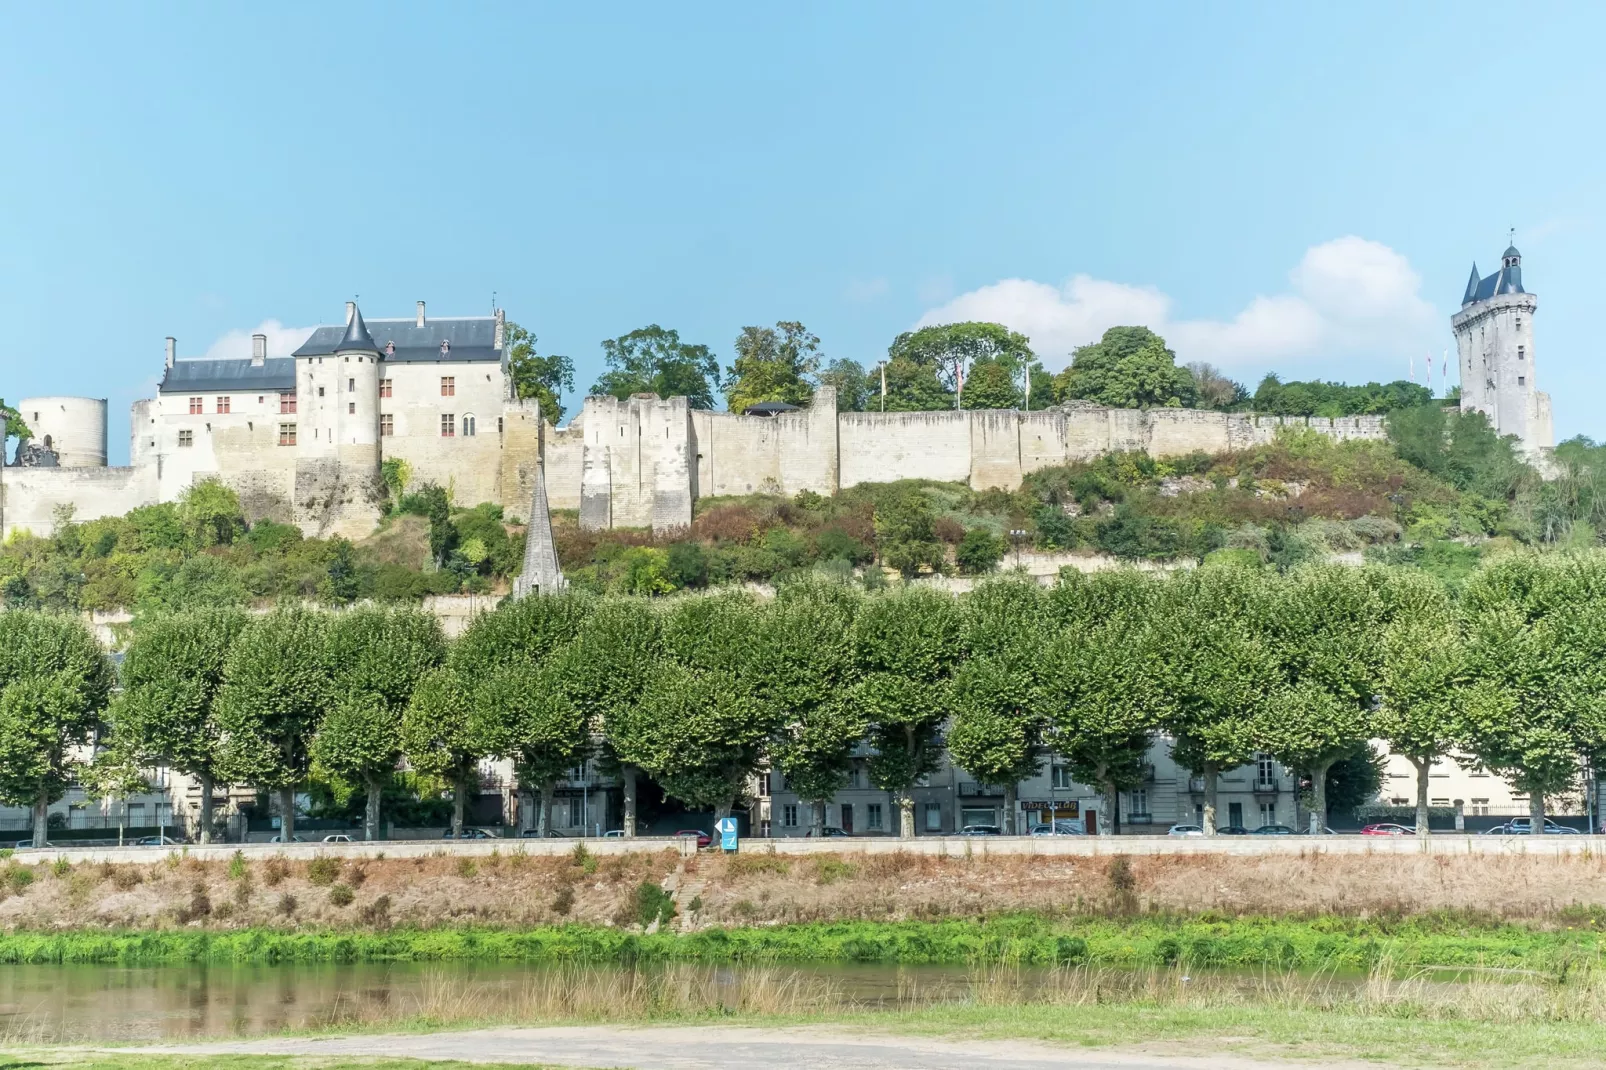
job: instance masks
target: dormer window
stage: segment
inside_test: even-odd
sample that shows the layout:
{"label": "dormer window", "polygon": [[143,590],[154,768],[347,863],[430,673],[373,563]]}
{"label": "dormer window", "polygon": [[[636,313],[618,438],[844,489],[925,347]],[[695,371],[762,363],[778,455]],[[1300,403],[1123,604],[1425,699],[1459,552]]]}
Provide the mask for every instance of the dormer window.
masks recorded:
{"label": "dormer window", "polygon": [[387,357],[394,356],[395,350],[395,346],[393,341],[387,341],[385,348],[385,353]]}
{"label": "dormer window", "polygon": [[449,340],[442,340],[440,347],[440,353],[442,357],[449,355],[450,347]]}

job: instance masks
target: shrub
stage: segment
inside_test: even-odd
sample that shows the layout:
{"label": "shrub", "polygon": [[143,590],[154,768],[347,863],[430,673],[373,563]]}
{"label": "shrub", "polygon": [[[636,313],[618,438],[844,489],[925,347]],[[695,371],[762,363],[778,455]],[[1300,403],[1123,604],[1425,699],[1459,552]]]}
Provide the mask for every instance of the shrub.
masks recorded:
{"label": "shrub", "polygon": [[285,893],[280,896],[277,905],[277,909],[279,913],[287,917],[292,916],[296,913],[298,906],[297,898],[293,894]]}
{"label": "shrub", "polygon": [[457,859],[456,866],[457,875],[465,879],[471,879],[477,874],[478,870],[476,862],[471,857],[461,857]]}
{"label": "shrub", "polygon": [[307,866],[307,877],[310,883],[316,886],[328,886],[333,884],[339,877],[343,868],[340,860],[332,857],[322,856],[313,859]]}
{"label": "shrub", "polygon": [[657,883],[647,879],[638,885],[635,895],[636,921],[644,928],[650,926],[655,921],[661,924],[667,923],[676,915],[673,897]]}
{"label": "shrub", "polygon": [[575,900],[575,895],[572,886],[566,884],[559,888],[552,901],[551,906],[552,911],[561,916],[567,916],[572,910]]}
{"label": "shrub", "polygon": [[240,880],[248,876],[248,866],[242,850],[236,850],[231,858],[228,870],[228,877],[232,880]]}
{"label": "shrub", "polygon": [[264,876],[266,884],[270,887],[275,887],[289,876],[289,864],[282,856],[277,856],[268,860],[264,866]]}
{"label": "shrub", "polygon": [[831,527],[820,532],[815,538],[815,552],[818,559],[824,561],[843,560],[855,565],[865,564],[873,560],[874,552],[869,545],[838,527]]}
{"label": "shrub", "polygon": [[388,895],[382,895],[360,909],[359,914],[360,920],[365,924],[383,927],[389,925],[392,902]]}
{"label": "shrub", "polygon": [[965,532],[955,551],[955,557],[961,571],[971,575],[979,575],[992,571],[1002,559],[1008,547],[1004,539],[985,528],[975,527]]}
{"label": "shrub", "polygon": [[69,860],[64,857],[58,857],[52,864],[52,872],[54,877],[61,879],[70,875],[73,867]]}
{"label": "shrub", "polygon": [[14,894],[20,895],[33,883],[35,878],[33,870],[29,867],[14,864],[10,864],[5,868],[3,876],[4,887]]}
{"label": "shrub", "polygon": [[834,883],[838,880],[854,876],[858,871],[857,867],[851,863],[832,858],[822,858],[815,861],[816,881],[822,885],[828,885]]}
{"label": "shrub", "polygon": [[668,550],[667,566],[669,578],[674,585],[680,588],[699,588],[708,585],[710,568],[708,555],[700,544],[688,542],[672,544]]}
{"label": "shrub", "polygon": [[347,907],[354,901],[355,894],[352,888],[344,883],[336,883],[329,887],[328,898],[330,903],[337,907]]}
{"label": "shrub", "polygon": [[590,875],[596,873],[599,863],[595,854],[589,851],[584,843],[580,842],[576,844],[571,853],[571,863],[581,869],[583,873]]}
{"label": "shrub", "polygon": [[188,919],[204,918],[212,913],[212,905],[204,883],[200,881],[196,881],[192,884],[190,901],[187,909]]}
{"label": "shrub", "polygon": [[124,865],[120,866],[108,865],[105,871],[105,875],[117,890],[127,891],[141,884],[143,880],[142,870],[136,865]]}

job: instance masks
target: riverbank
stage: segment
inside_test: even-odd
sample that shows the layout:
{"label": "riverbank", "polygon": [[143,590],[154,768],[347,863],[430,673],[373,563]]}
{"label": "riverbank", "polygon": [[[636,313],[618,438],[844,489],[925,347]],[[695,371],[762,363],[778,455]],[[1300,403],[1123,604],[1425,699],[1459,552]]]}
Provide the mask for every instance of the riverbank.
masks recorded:
{"label": "riverbank", "polygon": [[1400,968],[1471,967],[1551,973],[1606,957],[1606,937],[1597,926],[1542,928],[1449,915],[1404,919],[1141,916],[1109,918],[1020,914],[983,919],[889,922],[851,922],[650,932],[582,925],[506,928],[466,925],[378,930],[261,928],[226,930],[0,932],[0,964],[211,965],[418,962],[512,962],[544,964],[748,963],[1157,967],[1179,965],[1213,969],[1370,970],[1385,962]]}

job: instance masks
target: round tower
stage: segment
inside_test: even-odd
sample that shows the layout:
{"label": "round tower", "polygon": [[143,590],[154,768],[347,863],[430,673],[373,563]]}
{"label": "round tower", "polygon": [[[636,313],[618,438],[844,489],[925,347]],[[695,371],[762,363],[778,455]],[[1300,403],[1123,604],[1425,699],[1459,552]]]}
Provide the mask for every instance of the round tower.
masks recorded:
{"label": "round tower", "polygon": [[17,404],[16,409],[32,433],[32,441],[55,453],[60,467],[107,467],[107,401],[103,399],[57,396],[24,399]]}
{"label": "round tower", "polygon": [[1481,278],[1474,264],[1460,310],[1452,318],[1460,367],[1461,410],[1482,412],[1500,435],[1515,435],[1530,454],[1543,452],[1554,446],[1549,396],[1537,389],[1534,330],[1537,297],[1523,287],[1521,254],[1513,243],[1502,254],[1500,271]]}

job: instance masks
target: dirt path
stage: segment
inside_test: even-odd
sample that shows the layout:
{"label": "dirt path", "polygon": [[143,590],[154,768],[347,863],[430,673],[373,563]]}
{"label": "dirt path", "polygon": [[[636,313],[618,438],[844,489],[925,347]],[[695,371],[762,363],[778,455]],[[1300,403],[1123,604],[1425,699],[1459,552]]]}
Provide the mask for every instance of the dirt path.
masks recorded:
{"label": "dirt path", "polygon": [[[541,1063],[579,1067],[629,1067],[638,1070],[993,1070],[1045,1070],[1054,1066],[1082,1070],[1279,1070],[1290,1065],[1229,1056],[1188,1056],[1065,1049],[1024,1041],[970,1042],[894,1036],[835,1034],[825,1028],[643,1027],[597,1026],[483,1030],[441,1033],[311,1038],[274,1038],[177,1046],[140,1047],[141,1052],[190,1055],[229,1054],[391,1057],[503,1063]],[[1302,1068],[1356,1067],[1355,1063],[1305,1063]],[[1367,1070],[1389,1070],[1386,1064],[1368,1062]]]}

